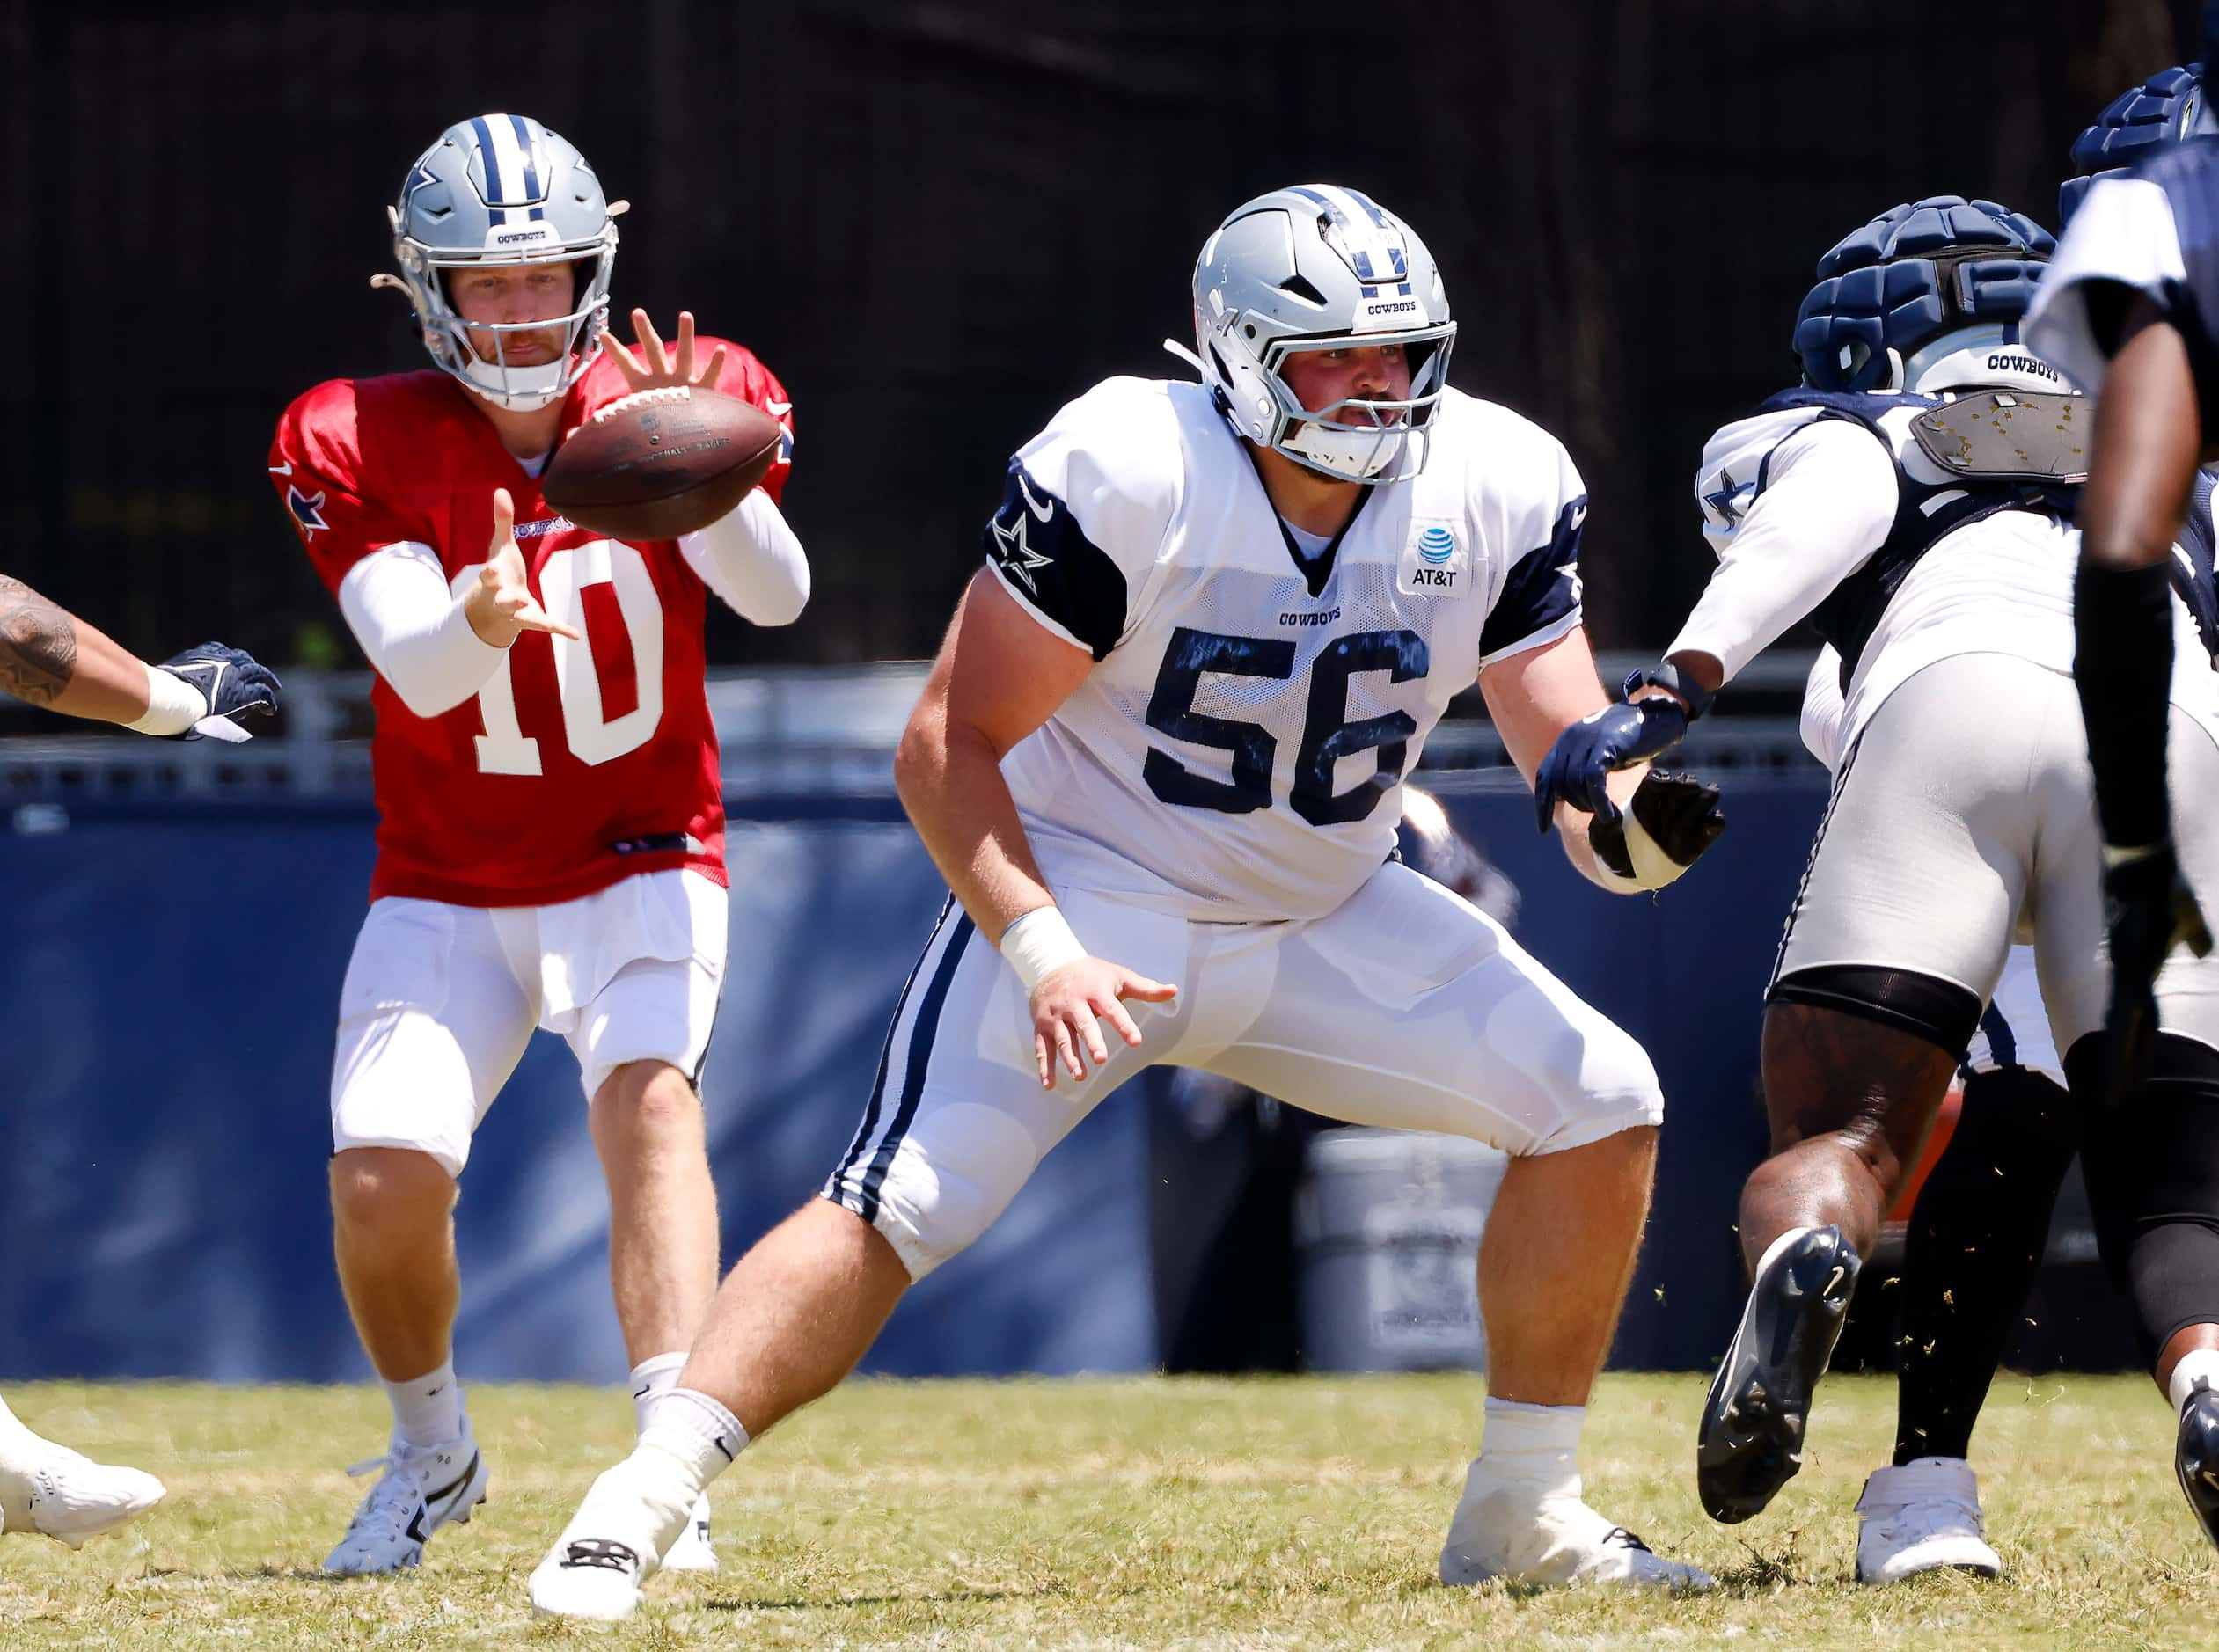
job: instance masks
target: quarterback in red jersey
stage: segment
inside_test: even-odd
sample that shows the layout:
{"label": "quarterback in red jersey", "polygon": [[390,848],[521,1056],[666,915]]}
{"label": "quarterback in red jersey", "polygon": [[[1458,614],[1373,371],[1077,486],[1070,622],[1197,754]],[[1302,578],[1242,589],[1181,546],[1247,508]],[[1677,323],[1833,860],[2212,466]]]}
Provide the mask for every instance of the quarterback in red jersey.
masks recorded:
{"label": "quarterback in red jersey", "polygon": [[[427,1536],[482,1502],[488,1478],[456,1383],[450,1335],[459,1291],[450,1216],[472,1134],[538,1026],[564,1036],[576,1055],[611,1198],[612,1276],[642,1426],[674,1378],[717,1284],[717,1223],[697,1085],[721,983],[728,923],[718,750],[706,696],[703,622],[710,592],[756,624],[789,624],[807,601],[808,564],[778,508],[790,459],[791,406],[777,379],[743,347],[703,337],[682,314],[672,348],[635,310],[636,355],[604,336],[617,204],[569,143],[524,116],[492,113],[453,125],[413,165],[391,214],[400,274],[376,278],[411,298],[433,369],[317,386],[285,412],[267,462],[273,483],[376,673],[373,761],[380,822],[370,906],[343,985],[332,1091],[335,1254],[350,1312],[392,1402],[394,1429],[379,1474],[325,1568],[335,1575],[388,1573],[417,1564]],[[789,441],[765,482],[721,522],[675,541],[625,543],[574,525],[545,505],[538,481],[555,447],[597,409],[634,391],[681,383],[740,395],[786,423]],[[686,1546],[691,1565],[713,1568],[704,1502]]]}

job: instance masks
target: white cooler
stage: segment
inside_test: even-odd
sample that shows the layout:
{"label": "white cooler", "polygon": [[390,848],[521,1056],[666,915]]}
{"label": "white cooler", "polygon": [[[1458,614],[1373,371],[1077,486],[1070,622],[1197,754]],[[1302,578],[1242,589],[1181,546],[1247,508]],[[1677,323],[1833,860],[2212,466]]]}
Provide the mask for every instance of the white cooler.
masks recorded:
{"label": "white cooler", "polygon": [[1477,1244],[1508,1162],[1506,1154],[1463,1137],[1351,1127],[1322,1132],[1313,1141],[1296,1210],[1296,1250],[1300,1268],[1305,1363],[1313,1371],[1372,1372],[1485,1368],[1485,1343],[1476,1297]]}

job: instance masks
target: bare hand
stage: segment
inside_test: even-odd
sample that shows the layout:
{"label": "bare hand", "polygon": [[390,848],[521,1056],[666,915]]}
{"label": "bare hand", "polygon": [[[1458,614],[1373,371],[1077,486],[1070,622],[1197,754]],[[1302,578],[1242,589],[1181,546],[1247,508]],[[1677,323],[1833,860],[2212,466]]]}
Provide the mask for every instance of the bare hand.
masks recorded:
{"label": "bare hand", "polygon": [[534,631],[582,641],[579,632],[547,616],[528,586],[526,566],[514,535],[513,499],[505,489],[496,489],[494,495],[494,524],[486,563],[463,598],[465,617],[474,633],[489,646],[506,649],[523,631]]}
{"label": "bare hand", "polygon": [[1178,988],[1146,978],[1108,960],[1089,956],[1062,966],[1044,977],[1031,993],[1029,1005],[1036,1030],[1035,1050],[1038,1074],[1044,1089],[1053,1089],[1058,1059],[1074,1082],[1083,1082],[1089,1074],[1080,1050],[1099,1069],[1110,1057],[1098,1022],[1106,1019],[1129,1047],[1139,1047],[1143,1038],[1120,1000],[1161,1003],[1175,998]]}
{"label": "bare hand", "polygon": [[691,311],[679,313],[675,352],[667,351],[644,309],[635,309],[630,313],[641,359],[618,342],[612,331],[607,336],[605,351],[626,380],[628,392],[685,384],[710,390],[716,388],[727,358],[724,346],[717,346],[705,369],[697,376],[694,371],[694,318]]}

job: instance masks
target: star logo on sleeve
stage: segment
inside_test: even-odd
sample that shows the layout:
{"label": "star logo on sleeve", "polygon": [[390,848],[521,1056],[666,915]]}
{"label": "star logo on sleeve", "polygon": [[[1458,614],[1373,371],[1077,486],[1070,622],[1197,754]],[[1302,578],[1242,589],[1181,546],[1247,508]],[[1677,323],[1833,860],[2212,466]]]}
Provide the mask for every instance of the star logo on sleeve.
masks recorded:
{"label": "star logo on sleeve", "polygon": [[1737,527],[1755,494],[1755,482],[1737,483],[1727,470],[1722,470],[1719,477],[1720,486],[1717,490],[1703,495],[1703,505],[1728,529]]}
{"label": "star logo on sleeve", "polygon": [[321,514],[326,495],[325,491],[319,490],[312,495],[304,494],[297,485],[289,485],[286,498],[287,507],[305,537],[311,539],[316,532],[328,530],[329,524]]}
{"label": "star logo on sleeve", "polygon": [[1578,564],[1576,559],[1558,567],[1555,572],[1570,579],[1571,601],[1576,605],[1584,603],[1584,582],[1578,572]]}
{"label": "star logo on sleeve", "polygon": [[1036,598],[1039,595],[1034,571],[1051,566],[1054,559],[1029,546],[1028,535],[1030,515],[1025,511],[1016,513],[1014,525],[1006,525],[998,516],[990,525],[997,544],[997,556],[1005,571]]}

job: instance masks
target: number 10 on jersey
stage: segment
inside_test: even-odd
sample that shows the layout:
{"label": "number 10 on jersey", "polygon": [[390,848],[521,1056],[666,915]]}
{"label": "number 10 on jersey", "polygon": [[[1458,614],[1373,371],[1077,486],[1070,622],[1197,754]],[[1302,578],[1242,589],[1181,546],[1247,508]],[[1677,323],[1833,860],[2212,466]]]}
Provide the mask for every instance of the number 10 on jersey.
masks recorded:
{"label": "number 10 on jersey", "polygon": [[[539,597],[546,613],[584,634],[582,643],[551,635],[560,693],[563,738],[573,755],[588,765],[609,762],[648,742],[663,713],[663,630],[661,602],[640,550],[624,542],[602,539],[551,553],[538,572]],[[478,768],[484,773],[535,776],[544,772],[538,736],[525,735],[520,724],[509,654],[505,653],[495,673],[477,698],[486,732],[474,739]],[[629,650],[637,692],[636,705],[612,718],[605,714],[604,673],[593,645],[600,634],[602,656],[621,657],[611,645]],[[478,576],[474,567],[456,576],[453,586],[458,595]],[[596,587],[606,587],[614,603],[595,596]],[[606,634],[612,628],[622,632],[621,641]]]}

